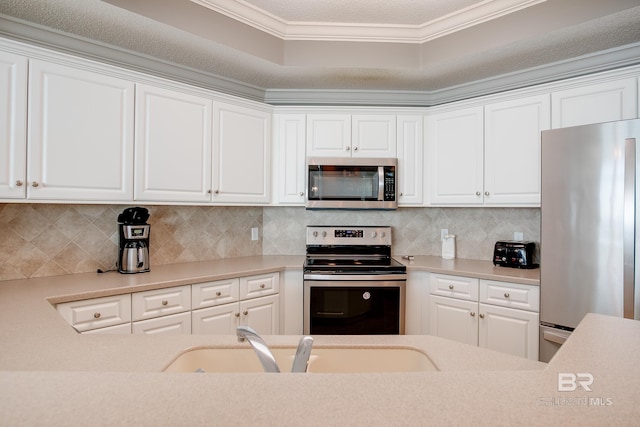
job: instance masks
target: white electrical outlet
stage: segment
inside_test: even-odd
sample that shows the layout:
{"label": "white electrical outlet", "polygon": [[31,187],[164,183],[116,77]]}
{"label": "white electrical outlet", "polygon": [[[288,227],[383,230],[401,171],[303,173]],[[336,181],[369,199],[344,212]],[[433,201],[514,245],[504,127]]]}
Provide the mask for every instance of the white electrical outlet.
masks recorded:
{"label": "white electrical outlet", "polygon": [[514,240],[517,241],[523,241],[524,239],[524,237],[523,232],[514,232]]}
{"label": "white electrical outlet", "polygon": [[251,230],[251,239],[252,241],[256,241],[259,240],[259,232],[257,227],[252,227]]}
{"label": "white electrical outlet", "polygon": [[448,229],[441,229],[441,240],[444,240],[446,235],[449,234],[448,231]]}

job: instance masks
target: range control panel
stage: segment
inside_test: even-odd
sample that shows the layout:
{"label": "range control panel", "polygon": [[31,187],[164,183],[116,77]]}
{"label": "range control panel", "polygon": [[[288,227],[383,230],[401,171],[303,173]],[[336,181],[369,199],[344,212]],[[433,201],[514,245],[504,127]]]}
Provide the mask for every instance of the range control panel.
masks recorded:
{"label": "range control panel", "polygon": [[306,234],[306,245],[381,245],[390,246],[392,239],[391,227],[385,226],[308,226]]}

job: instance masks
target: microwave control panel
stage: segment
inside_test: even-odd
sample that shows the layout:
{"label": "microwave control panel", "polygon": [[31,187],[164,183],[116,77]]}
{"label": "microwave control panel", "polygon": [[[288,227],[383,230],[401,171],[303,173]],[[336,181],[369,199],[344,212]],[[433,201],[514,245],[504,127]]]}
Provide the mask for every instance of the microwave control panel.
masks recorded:
{"label": "microwave control panel", "polygon": [[384,167],[384,201],[396,201],[396,188],[395,181],[396,183],[395,174],[395,167],[391,166],[386,166],[388,167]]}

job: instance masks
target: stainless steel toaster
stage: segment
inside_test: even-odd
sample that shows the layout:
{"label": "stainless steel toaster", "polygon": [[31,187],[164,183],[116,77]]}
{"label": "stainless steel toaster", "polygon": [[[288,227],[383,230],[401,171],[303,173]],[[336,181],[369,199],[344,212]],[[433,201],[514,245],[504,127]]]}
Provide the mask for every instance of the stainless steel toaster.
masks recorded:
{"label": "stainless steel toaster", "polygon": [[493,263],[495,265],[516,268],[530,269],[539,267],[537,260],[537,246],[535,242],[525,241],[497,241],[494,248]]}

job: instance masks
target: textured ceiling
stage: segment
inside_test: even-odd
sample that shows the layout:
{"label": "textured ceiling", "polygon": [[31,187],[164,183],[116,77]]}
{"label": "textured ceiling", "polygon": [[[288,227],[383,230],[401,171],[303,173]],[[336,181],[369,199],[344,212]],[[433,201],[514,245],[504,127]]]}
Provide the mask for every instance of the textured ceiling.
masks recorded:
{"label": "textured ceiling", "polygon": [[[550,0],[538,2],[527,8],[420,43],[349,42],[306,40],[284,40],[189,0],[1,0],[0,13],[4,18],[90,41],[214,76],[218,76],[261,90],[285,90],[419,91],[436,92],[483,80],[545,66],[551,63],[640,43],[640,0]],[[493,3],[467,0],[348,0],[247,0],[246,4],[255,6],[286,22],[311,21],[333,22],[340,21],[415,25],[437,19],[478,3]]]}

